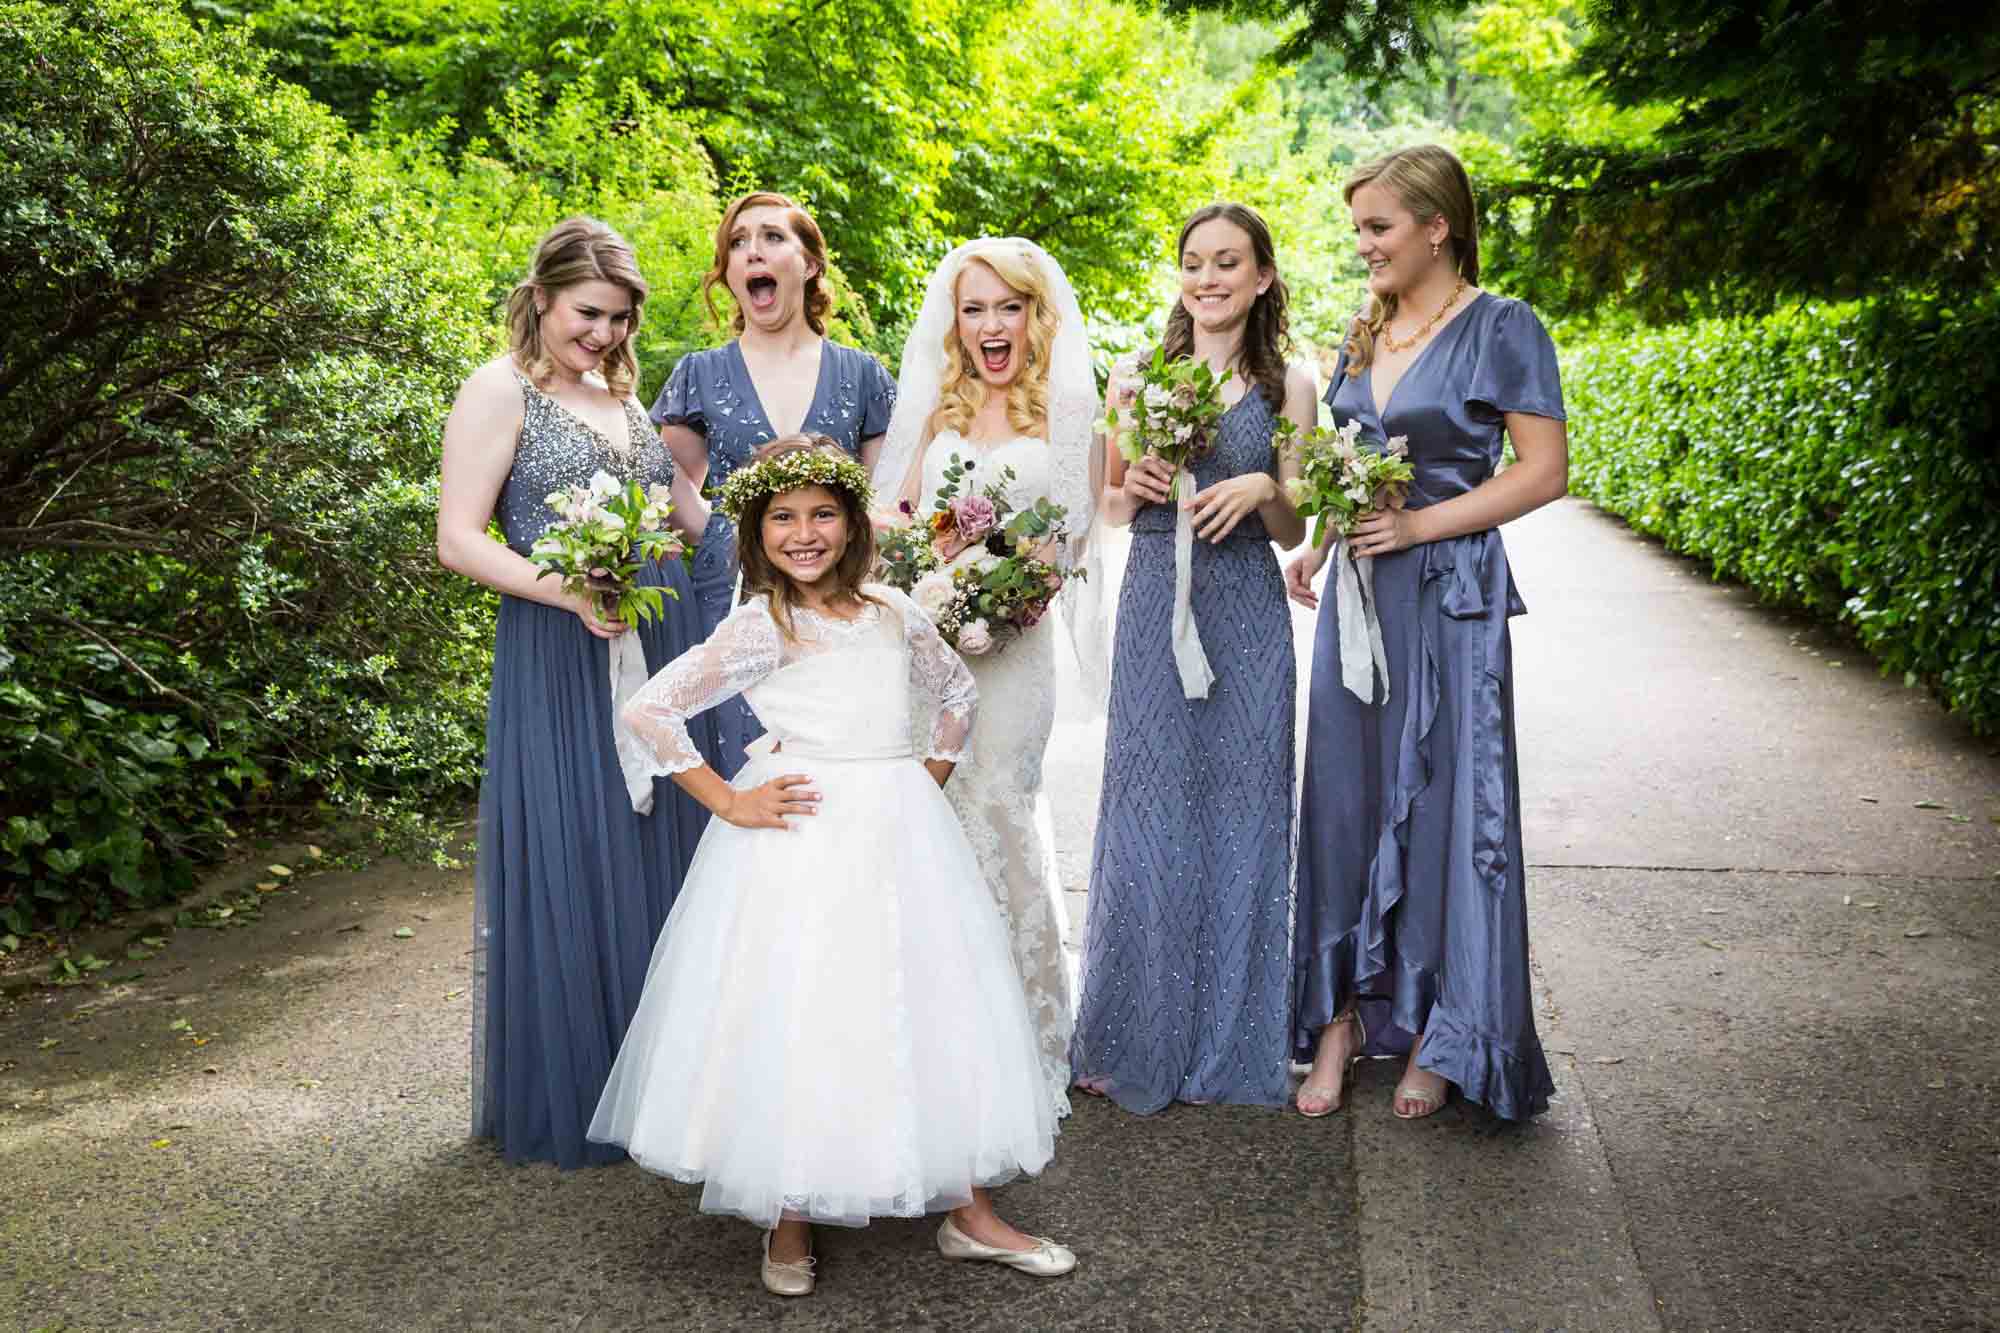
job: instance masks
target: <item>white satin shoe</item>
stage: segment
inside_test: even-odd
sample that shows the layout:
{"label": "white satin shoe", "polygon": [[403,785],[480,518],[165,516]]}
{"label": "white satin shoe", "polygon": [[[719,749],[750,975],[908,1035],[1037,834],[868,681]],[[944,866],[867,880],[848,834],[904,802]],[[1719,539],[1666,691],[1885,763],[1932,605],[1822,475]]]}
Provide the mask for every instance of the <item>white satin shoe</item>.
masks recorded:
{"label": "white satin shoe", "polygon": [[1073,1271],[1077,1261],[1073,1251],[1048,1238],[1035,1237],[1037,1244],[1032,1250],[1018,1251],[988,1246],[973,1240],[958,1229],[947,1214],[937,1233],[938,1248],[945,1258],[956,1260],[980,1260],[1000,1263],[1036,1277],[1058,1277]]}
{"label": "white satin shoe", "polygon": [[801,1260],[790,1262],[774,1262],[769,1255],[771,1232],[765,1231],[762,1238],[762,1254],[761,1274],[762,1282],[767,1291],[780,1296],[803,1296],[812,1294],[815,1286],[815,1258],[810,1255]]}

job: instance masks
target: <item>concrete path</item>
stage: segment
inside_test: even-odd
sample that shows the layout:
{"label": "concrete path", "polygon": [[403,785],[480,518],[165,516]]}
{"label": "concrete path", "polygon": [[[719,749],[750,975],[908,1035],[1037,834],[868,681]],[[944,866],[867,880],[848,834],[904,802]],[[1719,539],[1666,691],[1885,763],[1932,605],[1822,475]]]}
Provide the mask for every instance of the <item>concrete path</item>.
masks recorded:
{"label": "concrete path", "polygon": [[[1753,604],[1574,501],[1510,527],[1507,540],[1531,615],[1514,623],[1537,975],[1560,1097],[1542,1121],[1510,1128],[1456,1105],[1418,1125],[1388,1115],[1393,1065],[1363,1066],[1350,1111],[1323,1121],[1222,1108],[1183,1108],[1143,1121],[1083,1098],[1049,1174],[1005,1191],[1022,1224],[1075,1243],[1085,1266],[1060,1284],[941,1262],[917,1223],[824,1234],[821,1294],[781,1306],[756,1287],[753,1233],[694,1212],[695,1192],[626,1168],[580,1173],[506,1166],[465,1138],[467,878],[393,865],[302,874],[273,894],[253,891],[269,862],[311,867],[301,847],[268,847],[213,878],[203,895],[238,906],[213,929],[175,930],[156,956],[102,972],[109,985],[35,991],[0,1004],[0,1329],[659,1329],[953,1327],[1101,1329],[1940,1329],[1996,1326],[2000,1140],[1988,1102],[2000,1072],[1993,1027],[2000,971],[2000,757],[1847,648]],[[1066,704],[1048,765],[1064,883],[1082,889],[1102,732]],[[89,945],[122,959],[127,930]]]}

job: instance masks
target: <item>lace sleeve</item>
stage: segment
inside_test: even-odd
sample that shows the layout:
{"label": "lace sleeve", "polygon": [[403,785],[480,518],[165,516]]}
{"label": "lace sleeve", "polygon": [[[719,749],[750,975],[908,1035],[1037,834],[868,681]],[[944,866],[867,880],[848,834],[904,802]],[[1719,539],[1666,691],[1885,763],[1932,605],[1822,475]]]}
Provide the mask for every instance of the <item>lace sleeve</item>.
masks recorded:
{"label": "lace sleeve", "polygon": [[958,763],[965,758],[977,709],[977,686],[971,671],[959,654],[944,641],[936,627],[915,602],[899,591],[886,589],[902,619],[909,653],[911,683],[939,705],[924,757]]}
{"label": "lace sleeve", "polygon": [[782,645],[779,633],[761,598],[736,609],[706,641],[675,659],[649,680],[623,711],[623,721],[650,747],[657,759],[653,772],[667,776],[699,767],[708,762],[689,737],[687,718],[736,695],[775,671],[780,666]]}

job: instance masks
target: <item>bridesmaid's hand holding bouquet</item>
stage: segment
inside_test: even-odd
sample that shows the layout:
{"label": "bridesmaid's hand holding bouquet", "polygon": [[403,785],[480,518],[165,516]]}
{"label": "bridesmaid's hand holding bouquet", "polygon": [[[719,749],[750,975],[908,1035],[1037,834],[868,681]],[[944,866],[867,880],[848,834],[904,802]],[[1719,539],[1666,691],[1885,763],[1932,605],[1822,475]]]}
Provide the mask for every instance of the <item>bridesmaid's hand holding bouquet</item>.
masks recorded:
{"label": "bridesmaid's hand holding bouquet", "polygon": [[1332,430],[1317,428],[1302,435],[1292,421],[1280,416],[1274,432],[1274,449],[1297,459],[1301,475],[1286,484],[1288,498],[1301,516],[1314,518],[1311,545],[1319,548],[1329,523],[1340,537],[1348,536],[1363,517],[1374,510],[1400,508],[1413,477],[1406,436],[1391,437],[1381,448],[1361,441],[1358,418]]}
{"label": "bridesmaid's hand holding bouquet", "polygon": [[559,518],[536,541],[528,557],[542,571],[559,576],[566,592],[588,599],[602,619],[639,626],[663,614],[662,593],[679,597],[675,589],[638,585],[635,578],[645,561],[686,557],[688,543],[665,523],[672,508],[667,485],[642,486],[637,480],[621,483],[601,469],[584,485],[571,486],[546,496],[546,504]]}
{"label": "bridesmaid's hand holding bouquet", "polygon": [[1116,434],[1120,453],[1129,466],[1149,456],[1159,459],[1175,472],[1205,457],[1213,447],[1216,423],[1226,410],[1220,395],[1232,372],[1216,375],[1205,362],[1191,358],[1168,361],[1163,347],[1156,351],[1151,361],[1122,362],[1117,371],[1121,391],[1109,396],[1104,423],[1106,431]]}

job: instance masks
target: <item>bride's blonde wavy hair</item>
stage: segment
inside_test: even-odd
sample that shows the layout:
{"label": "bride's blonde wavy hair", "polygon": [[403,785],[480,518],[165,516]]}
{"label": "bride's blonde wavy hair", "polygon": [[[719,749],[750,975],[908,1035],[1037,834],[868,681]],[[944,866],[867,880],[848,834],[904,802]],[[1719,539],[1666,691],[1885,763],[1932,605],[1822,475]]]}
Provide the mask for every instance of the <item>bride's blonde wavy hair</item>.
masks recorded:
{"label": "bride's blonde wavy hair", "polygon": [[[983,265],[1030,303],[1025,364],[1007,391],[1007,415],[1012,428],[1026,435],[1044,430],[1049,412],[1051,349],[1061,321],[1051,296],[1049,277],[1034,255],[998,239],[972,243],[953,282],[953,303],[956,310],[958,278],[975,262]],[[948,429],[964,434],[984,402],[988,391],[969,352],[962,346],[956,315],[944,335],[944,366],[937,405],[927,426],[932,437]]]}
{"label": "bride's blonde wavy hair", "polygon": [[[1450,229],[1447,244],[1453,265],[1468,285],[1477,285],[1480,269],[1477,218],[1469,178],[1461,161],[1446,147],[1426,144],[1400,150],[1359,166],[1344,184],[1344,197],[1351,206],[1356,191],[1372,183],[1387,189],[1421,226],[1442,215]],[[1379,298],[1371,291],[1351,322],[1343,347],[1348,378],[1358,377],[1372,361],[1376,340],[1397,308],[1396,297]]]}
{"label": "bride's blonde wavy hair", "polygon": [[509,297],[506,320],[512,359],[538,388],[546,388],[555,370],[554,360],[542,341],[538,300],[545,302],[561,290],[585,282],[602,280],[627,289],[633,302],[632,318],[625,338],[606,353],[600,369],[610,393],[621,399],[633,392],[639,374],[632,343],[639,328],[648,291],[631,246],[609,225],[581,214],[558,223],[539,240],[528,273],[517,283]]}

